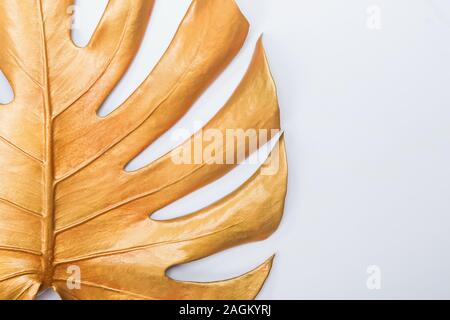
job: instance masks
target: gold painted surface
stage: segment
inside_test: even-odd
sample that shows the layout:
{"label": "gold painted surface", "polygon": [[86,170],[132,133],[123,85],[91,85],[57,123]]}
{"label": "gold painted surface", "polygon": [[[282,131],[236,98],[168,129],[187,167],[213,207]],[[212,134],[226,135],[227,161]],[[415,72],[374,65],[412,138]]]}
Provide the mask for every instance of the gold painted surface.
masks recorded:
{"label": "gold painted surface", "polygon": [[[286,191],[287,169],[283,137],[279,143],[281,152],[271,154],[265,166],[276,160],[279,165],[278,174],[271,176],[261,174],[261,169],[236,191],[202,210],[179,218],[163,221],[148,219],[150,214],[218,179],[236,166],[231,165],[199,163],[193,164],[175,164],[169,154],[134,172],[124,171],[126,164],[175,124],[238,53],[248,33],[248,23],[232,0],[198,0],[193,2],[168,49],[152,72],[131,97],[109,116],[102,118],[95,113],[125,73],[140,45],[153,7],[153,0],[110,0],[106,11],[92,39],[86,48],[78,48],[71,41],[69,27],[72,19],[66,12],[74,0],[1,0],[0,5],[0,66],[13,87],[15,98],[12,103],[0,106],[0,299],[33,299],[39,291],[52,287],[65,299],[250,299],[256,296],[270,271],[272,258],[251,272],[233,279],[209,283],[175,281],[165,275],[168,268],[202,258],[231,247],[266,238],[277,228],[282,215]],[[260,40],[246,75],[228,102],[205,127],[224,131],[228,129],[279,129],[279,111],[275,88]],[[81,288],[72,290],[67,287],[68,271],[73,265],[81,270]]]}

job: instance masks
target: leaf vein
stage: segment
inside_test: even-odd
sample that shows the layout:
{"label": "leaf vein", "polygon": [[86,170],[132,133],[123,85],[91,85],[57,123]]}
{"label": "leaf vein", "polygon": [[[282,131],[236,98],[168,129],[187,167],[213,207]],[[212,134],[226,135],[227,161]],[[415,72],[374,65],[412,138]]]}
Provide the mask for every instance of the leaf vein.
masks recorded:
{"label": "leaf vein", "polygon": [[18,293],[14,299],[14,300],[18,300],[22,298],[23,295],[35,285],[35,283],[31,283],[27,286],[23,288],[25,289],[23,289]]}
{"label": "leaf vein", "polygon": [[0,202],[4,203],[5,204],[16,208],[26,213],[37,217],[42,218],[42,214],[31,210],[3,198],[0,198]]}
{"label": "leaf vein", "polygon": [[119,250],[107,251],[96,253],[89,255],[83,256],[76,258],[58,261],[55,262],[55,265],[59,265],[69,263],[77,262],[85,260],[89,260],[106,256],[110,256],[132,252],[137,251],[143,250],[154,247],[174,244],[186,242],[200,239],[216,234],[223,232],[232,228],[240,224],[242,222],[238,222],[226,227],[219,230],[212,231],[195,237],[184,239],[171,240],[158,242],[146,245],[132,247]]}
{"label": "leaf vein", "polygon": [[35,84],[40,88],[43,89],[43,85],[28,72],[25,67],[21,61],[16,55],[9,50],[5,51],[11,56],[16,63],[20,70]]}
{"label": "leaf vein", "polygon": [[19,152],[26,157],[33,161],[38,163],[42,166],[43,165],[43,161],[29,153],[15,144],[4,137],[0,135],[0,141],[1,141],[9,147]]}
{"label": "leaf vein", "polygon": [[0,251],[7,251],[18,252],[22,253],[31,254],[37,256],[42,256],[42,254],[41,252],[23,248],[12,246],[0,246]]}
{"label": "leaf vein", "polygon": [[133,197],[130,197],[120,202],[110,206],[91,215],[81,220],[75,222],[65,227],[56,230],[55,233],[58,234],[62,233],[70,229],[72,229],[81,225],[97,218],[111,211],[121,207],[128,204],[132,202],[146,197],[161,191],[185,179],[207,165],[205,163],[192,170],[185,175],[177,179],[172,182],[150,191],[143,193],[137,195]]}
{"label": "leaf vein", "polygon": [[26,270],[13,273],[0,278],[0,283],[5,281],[19,277],[25,275],[35,274],[39,274],[39,270],[29,269],[31,270]]}
{"label": "leaf vein", "polygon": [[[89,287],[97,288],[122,294],[135,297],[137,298],[149,300],[155,300],[155,299],[136,293],[110,287],[86,281],[80,281],[80,284]],[[58,279],[54,279],[54,281],[66,282],[68,280],[66,279],[56,278]]]}

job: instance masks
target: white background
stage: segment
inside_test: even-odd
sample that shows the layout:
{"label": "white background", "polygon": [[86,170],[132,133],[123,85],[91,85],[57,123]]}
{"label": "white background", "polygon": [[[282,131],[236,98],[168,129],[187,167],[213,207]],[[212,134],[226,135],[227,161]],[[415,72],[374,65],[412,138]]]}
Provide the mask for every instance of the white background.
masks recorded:
{"label": "white background", "polygon": [[[279,91],[283,127],[285,131],[290,167],[289,190],[284,220],[278,231],[266,241],[233,249],[171,271],[170,275],[178,279],[208,281],[233,277],[252,269],[277,251],[277,256],[273,270],[259,299],[311,299],[450,298],[450,2],[443,0],[238,0],[239,4],[253,26],[245,47],[230,67],[177,126],[194,130],[193,122],[205,123],[220,108],[244,74],[258,35],[264,31],[265,44]],[[158,0],[142,49],[128,73],[101,111],[106,113],[118,105],[139,85],[164,51],[190,2],[186,0]],[[178,215],[200,208],[224,195],[245,180],[254,168],[242,168],[225,179],[163,210],[161,217]],[[87,43],[107,0],[79,1],[78,23],[81,29],[75,30],[74,37],[78,43]],[[149,162],[176,145],[169,132],[132,164],[137,167]],[[369,290],[366,283],[369,276],[366,269],[374,264],[381,269],[381,290]],[[380,9],[381,30],[368,28],[368,8],[374,5]],[[46,293],[41,299],[55,298],[54,294]],[[7,92],[2,90],[2,99],[6,99]]]}

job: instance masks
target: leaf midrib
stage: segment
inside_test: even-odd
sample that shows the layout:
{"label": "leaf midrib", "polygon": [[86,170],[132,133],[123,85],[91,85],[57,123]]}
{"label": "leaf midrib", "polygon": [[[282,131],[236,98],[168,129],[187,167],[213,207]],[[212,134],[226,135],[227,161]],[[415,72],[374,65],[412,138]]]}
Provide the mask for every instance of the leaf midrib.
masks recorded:
{"label": "leaf midrib", "polygon": [[46,38],[45,24],[43,12],[42,0],[38,0],[38,5],[41,28],[41,43],[43,75],[44,84],[43,87],[44,113],[44,156],[43,163],[44,167],[43,178],[43,213],[41,233],[42,240],[41,244],[42,256],[42,290],[51,286],[53,281],[54,241],[55,240],[54,227],[55,223],[54,208],[54,194],[55,188],[53,150],[53,134],[52,107],[50,95],[48,68],[47,43]]}

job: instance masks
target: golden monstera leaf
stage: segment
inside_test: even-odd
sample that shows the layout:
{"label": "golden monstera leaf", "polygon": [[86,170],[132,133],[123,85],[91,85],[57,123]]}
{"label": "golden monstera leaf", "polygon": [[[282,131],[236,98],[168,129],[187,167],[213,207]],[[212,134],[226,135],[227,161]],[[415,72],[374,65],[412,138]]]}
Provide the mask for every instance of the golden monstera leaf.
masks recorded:
{"label": "golden monstera leaf", "polygon": [[[14,102],[0,106],[0,299],[33,299],[39,291],[52,287],[65,299],[242,299],[255,298],[271,269],[271,259],[253,271],[233,279],[209,283],[175,281],[166,275],[167,268],[205,257],[237,245],[266,238],[277,228],[283,212],[287,173],[283,138],[279,143],[281,152],[272,154],[266,162],[279,161],[279,169],[276,175],[263,175],[260,170],[232,194],[197,212],[175,219],[159,221],[149,218],[150,214],[216,180],[231,170],[236,164],[194,163],[175,164],[169,153],[138,171],[126,172],[125,165],[176,123],[240,50],[248,31],[248,24],[233,0],[201,0],[193,1],[172,42],[154,70],[128,100],[107,117],[99,117],[96,112],[127,70],[141,43],[153,6],[152,0],[110,0],[105,13],[88,46],[81,49],[72,43],[68,26],[71,18],[66,12],[75,0],[1,0],[0,5],[0,66],[15,92]],[[279,112],[275,88],[260,41],[246,75],[228,102],[206,126],[224,131],[228,129],[279,129]],[[68,271],[75,266],[81,271],[80,288],[68,289]]]}

